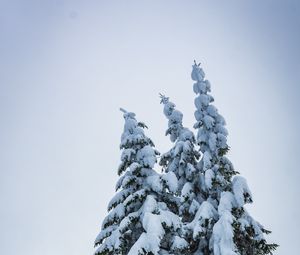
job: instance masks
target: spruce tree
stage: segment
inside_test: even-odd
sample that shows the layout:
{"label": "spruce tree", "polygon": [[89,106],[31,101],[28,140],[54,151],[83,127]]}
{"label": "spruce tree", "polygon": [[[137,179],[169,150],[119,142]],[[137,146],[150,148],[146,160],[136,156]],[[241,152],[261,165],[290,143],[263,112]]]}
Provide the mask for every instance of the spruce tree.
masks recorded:
{"label": "spruce tree", "polygon": [[203,200],[200,190],[199,176],[199,172],[197,169],[197,162],[200,156],[200,154],[196,148],[196,141],[193,132],[182,125],[183,114],[175,108],[175,104],[170,101],[168,97],[161,95],[161,102],[164,106],[163,111],[168,120],[168,128],[165,134],[170,136],[170,140],[174,142],[174,146],[167,152],[162,155],[160,160],[160,164],[163,168],[163,171],[167,173],[174,172],[178,180],[178,190],[177,194],[180,198],[180,203],[178,206],[178,212],[181,217],[183,222],[189,222],[194,216]]}
{"label": "spruce tree", "polygon": [[162,254],[179,254],[187,245],[186,241],[179,236],[181,225],[180,218],[171,211],[172,204],[177,204],[174,198],[173,194],[177,189],[177,179],[174,173],[163,175],[158,174],[153,168],[156,161],[156,157],[159,153],[154,149],[154,145],[150,138],[146,136],[143,129],[146,125],[136,120],[134,113],[128,112],[122,109],[125,121],[124,130],[122,135],[120,148],[122,149],[121,162],[118,171],[120,177],[116,185],[117,192],[110,202],[108,206],[109,213],[103,221],[101,230],[95,241],[96,250],[94,254],[101,255],[124,254],[134,255],[145,254],[153,255]]}
{"label": "spruce tree", "polygon": [[195,105],[197,109],[195,113],[196,122],[194,128],[198,130],[196,138],[201,150],[202,157],[199,163],[199,169],[201,173],[202,184],[202,188],[205,200],[201,205],[193,220],[189,223],[185,225],[186,235],[194,240],[193,245],[197,244],[192,254],[203,255],[213,254],[216,255],[250,255],[271,254],[276,249],[277,244],[267,244],[264,234],[271,233],[251,217],[244,207],[245,203],[252,203],[252,196],[245,179],[239,175],[226,155],[229,150],[227,143],[227,137],[228,133],[225,127],[225,120],[218,112],[217,108],[213,104],[214,98],[209,94],[210,90],[210,84],[208,80],[205,80],[205,75],[200,65],[195,62],[191,75],[193,80],[195,81],[193,89],[197,96],[195,100]]}
{"label": "spruce tree", "polygon": [[[194,127],[197,131],[196,140],[192,131],[182,125],[183,115],[167,97],[161,95],[161,102],[164,106],[164,113],[168,120],[168,128],[166,133],[174,144],[170,150],[161,156],[160,164],[163,168],[163,174],[158,174],[153,168],[159,153],[155,150],[153,142],[144,133],[145,124],[137,121],[134,114],[123,110],[125,123],[120,146],[122,150],[121,163],[118,170],[120,177],[116,185],[116,194],[110,202],[108,207],[109,215],[103,220],[102,228],[95,241],[96,255],[128,254],[133,255],[177,255],[181,254],[208,255],[259,255],[272,254],[278,245],[274,244],[268,244],[264,235],[271,233],[249,215],[244,206],[247,203],[252,203],[252,195],[245,179],[239,175],[226,155],[229,150],[227,139],[228,132],[225,127],[225,121],[213,104],[214,99],[210,94],[210,83],[205,79],[205,75],[200,65],[195,63],[192,72],[192,78],[195,82],[194,91],[197,95],[195,102],[196,109],[195,114],[196,122]],[[200,145],[200,154],[197,149]]]}

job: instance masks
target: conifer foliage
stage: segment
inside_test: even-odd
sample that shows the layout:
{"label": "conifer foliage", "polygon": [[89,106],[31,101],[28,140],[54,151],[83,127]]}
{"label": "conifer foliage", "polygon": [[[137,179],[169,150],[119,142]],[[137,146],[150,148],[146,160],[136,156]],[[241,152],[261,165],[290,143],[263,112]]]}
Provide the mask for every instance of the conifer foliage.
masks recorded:
{"label": "conifer foliage", "polygon": [[196,167],[200,154],[196,148],[196,141],[193,132],[182,125],[183,114],[180,111],[175,109],[175,104],[170,101],[167,97],[161,95],[161,103],[165,106],[163,111],[168,120],[168,128],[166,131],[166,135],[170,135],[171,141],[175,143],[172,148],[161,156],[160,164],[166,173],[172,172],[175,173],[178,180],[178,194],[180,198],[180,203],[178,206],[178,212],[181,217],[183,222],[190,221],[198,208],[200,203],[203,201],[199,191],[199,176]]}
{"label": "conifer foliage", "polygon": [[135,114],[121,109],[125,122],[120,147],[122,151],[118,173],[120,177],[116,185],[117,192],[108,204],[108,214],[103,221],[101,230],[95,241],[95,255],[177,255],[181,254],[198,255],[259,255],[272,254],[278,245],[266,243],[265,234],[271,233],[247,213],[244,205],[252,202],[252,195],[245,179],[239,175],[226,155],[229,150],[227,139],[228,132],[225,127],[225,121],[213,104],[214,99],[210,94],[210,84],[199,64],[194,63],[191,76],[194,82],[193,89],[196,95],[195,102],[196,109],[195,114],[196,122],[194,126],[197,132],[196,138],[192,131],[183,126],[183,115],[167,97],[161,95],[161,102],[164,107],[163,111],[168,121],[168,127],[166,133],[174,144],[171,149],[162,155],[159,164],[163,167],[161,175],[153,169],[159,155],[151,139],[146,136],[144,131],[146,124],[136,121]]}
{"label": "conifer foliage", "polygon": [[195,81],[193,89],[197,96],[195,100],[196,109],[195,114],[196,121],[194,128],[198,130],[197,139],[202,156],[199,166],[199,170],[203,176],[203,187],[206,200],[205,204],[206,209],[202,214],[201,209],[195,220],[202,223],[201,226],[194,224],[193,234],[194,238],[199,240],[199,245],[195,254],[233,255],[262,254],[270,254],[278,246],[275,244],[267,244],[263,233],[270,233],[267,230],[250,216],[244,207],[245,203],[252,203],[252,196],[246,181],[243,177],[237,175],[230,160],[226,157],[229,147],[227,144],[227,131],[225,127],[225,120],[218,112],[217,108],[213,105],[214,99],[209,93],[211,88],[209,81],[204,79],[205,75],[200,65],[195,63],[192,72],[191,77]]}
{"label": "conifer foliage", "polygon": [[181,229],[181,223],[180,218],[169,209],[168,204],[172,204],[172,200],[167,199],[172,192],[177,190],[177,180],[175,174],[160,175],[153,169],[158,153],[154,148],[153,142],[145,134],[143,129],[147,125],[136,121],[134,113],[126,112],[123,108],[125,122],[124,131],[121,137],[121,143],[120,148],[122,149],[121,162],[117,173],[121,176],[116,185],[117,192],[108,205],[109,214],[104,220],[102,224],[102,229],[95,241],[96,250],[95,254],[128,254],[132,255],[143,254],[157,254],[166,250],[171,251],[175,255],[188,245],[186,241],[179,236],[177,232]]}

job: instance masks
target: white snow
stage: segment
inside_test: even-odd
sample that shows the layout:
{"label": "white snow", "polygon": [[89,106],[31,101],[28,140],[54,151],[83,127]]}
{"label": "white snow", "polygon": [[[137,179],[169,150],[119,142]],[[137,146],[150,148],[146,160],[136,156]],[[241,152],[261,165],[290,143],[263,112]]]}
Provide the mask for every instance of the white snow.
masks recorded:
{"label": "white snow", "polygon": [[[142,222],[143,228],[145,231],[139,238],[132,247],[127,255],[134,255],[148,253],[152,252],[153,255],[158,255],[160,250],[160,243],[165,233],[162,223],[166,223],[166,226],[174,228],[176,230],[180,228],[181,226],[180,220],[178,216],[167,210],[160,210],[160,214],[153,214],[157,209],[157,203],[153,196],[148,195],[142,209],[142,213],[143,217]],[[184,243],[183,240],[177,239],[177,243],[178,247],[183,247]],[[164,205],[163,208],[167,208]]]}
{"label": "white snow", "polygon": [[211,151],[215,151],[217,147],[217,135],[214,133],[210,133],[209,136],[208,144]]}
{"label": "white snow", "polygon": [[117,219],[122,219],[125,215],[125,208],[123,204],[121,203],[120,203],[113,209],[110,212],[105,218],[103,221],[102,225],[102,229],[104,229],[104,226],[109,223],[112,222],[113,222]]}
{"label": "white snow", "polygon": [[172,228],[176,231],[176,230],[180,229],[181,225],[181,222],[179,216],[175,214],[170,211],[166,210],[160,210],[160,222],[165,224],[167,227]]}
{"label": "white snow", "polygon": [[204,71],[203,71],[201,67],[200,69],[200,66],[196,64],[195,65],[194,63],[193,68],[191,75],[192,80],[197,81],[202,81],[204,79],[205,75]]}
{"label": "white snow", "polygon": [[223,191],[221,194],[221,198],[219,203],[218,210],[219,215],[221,215],[226,212],[232,213],[231,212],[232,208],[236,205],[235,197],[234,196],[231,192],[227,191]]}
{"label": "white snow", "polygon": [[154,212],[157,208],[157,204],[156,200],[152,195],[148,195],[146,198],[142,208],[142,214],[144,214],[148,212]]}
{"label": "white snow", "polygon": [[193,191],[192,184],[190,182],[186,182],[183,187],[181,193],[181,198],[182,196],[181,200],[182,202],[187,198],[188,198],[192,195]]}
{"label": "white snow", "polygon": [[222,215],[218,221],[214,226],[213,229],[213,233],[211,241],[212,242],[211,246],[212,246],[214,253],[214,255],[237,255],[239,254],[235,252],[235,246],[233,242],[233,232],[232,225],[234,218],[229,211],[224,211]]}
{"label": "white snow", "polygon": [[130,193],[130,191],[128,190],[122,190],[118,192],[117,192],[111,200],[108,205],[108,210],[110,210],[118,204],[124,201],[126,198]]}
{"label": "white snow", "polygon": [[[122,150],[121,159],[122,163],[119,168],[120,177],[116,185],[117,190],[123,188],[113,197],[108,206],[109,212],[102,224],[102,229],[94,242],[98,246],[96,252],[104,252],[112,254],[121,254],[121,245],[124,239],[124,235],[130,235],[134,244],[126,254],[133,255],[149,254],[158,255],[169,255],[180,254],[181,250],[185,250],[189,245],[186,240],[194,239],[199,242],[198,250],[193,254],[203,254],[202,248],[209,242],[210,253],[217,255],[238,255],[239,253],[233,241],[234,234],[233,225],[235,221],[240,223],[240,231],[246,231],[250,226],[254,231],[252,238],[259,241],[264,239],[263,226],[253,219],[243,207],[247,203],[252,202],[252,196],[245,178],[236,175],[230,184],[218,168],[223,168],[226,172],[234,169],[228,158],[219,153],[221,149],[228,148],[227,141],[227,131],[224,118],[219,114],[217,108],[211,104],[215,99],[210,95],[210,82],[204,79],[205,75],[201,67],[195,63],[191,76],[195,82],[193,88],[197,96],[194,103],[196,107],[195,116],[197,123],[193,126],[198,129],[196,142],[193,132],[183,126],[183,115],[167,97],[161,96],[164,107],[164,113],[168,120],[168,128],[166,133],[175,144],[170,151],[162,155],[161,160],[165,174],[158,174],[153,168],[159,154],[153,147],[153,143],[144,133],[144,124],[136,121],[134,113],[123,110],[125,122],[120,146]],[[173,205],[169,201],[175,202],[179,208],[179,215],[173,214]],[[172,245],[171,249],[161,248],[162,239]],[[232,213],[232,208],[243,208],[235,219]],[[199,144],[202,158],[198,160],[200,153],[195,148],[195,143]],[[212,185],[215,178],[216,184]]]}
{"label": "white snow", "polygon": [[96,254],[101,252],[105,250],[113,251],[111,250],[115,249],[119,249],[118,248],[120,245],[120,233],[117,229],[113,231],[112,231],[110,235],[110,236],[105,239],[105,243],[104,243],[97,248],[95,252]]}
{"label": "white snow", "polygon": [[211,189],[212,187],[212,181],[215,177],[215,174],[212,169],[209,169],[205,171],[205,184],[208,189]]}
{"label": "white snow", "polygon": [[214,118],[210,117],[212,116],[206,115],[203,119],[203,121],[207,129],[211,129],[214,125],[215,121]]}
{"label": "white snow", "polygon": [[162,192],[163,188],[163,186],[160,176],[157,174],[149,176],[146,178],[146,182],[152,190],[159,193]]}
{"label": "white snow", "polygon": [[131,175],[128,175],[123,178],[122,179],[122,187],[125,188],[126,188],[126,187],[129,183],[135,179],[136,179],[136,177]]}
{"label": "white snow", "polygon": [[208,114],[212,117],[217,117],[218,116],[218,112],[216,107],[213,105],[208,105],[206,110]]}
{"label": "white snow", "polygon": [[129,214],[125,217],[123,218],[118,227],[119,227],[119,230],[121,233],[127,230],[128,226],[130,225],[133,220],[139,217],[140,217],[141,212],[139,211],[135,212]]}
{"label": "white snow", "polygon": [[226,136],[220,133],[217,134],[218,147],[222,148],[226,148],[227,146],[227,140]]}
{"label": "white snow", "polygon": [[200,206],[199,202],[198,202],[194,199],[193,199],[189,209],[189,213],[193,215],[196,213]]}
{"label": "white snow", "polygon": [[188,247],[188,244],[186,240],[178,236],[175,236],[173,242],[172,246],[171,247],[172,250],[177,251],[183,250],[183,249]]}
{"label": "white snow", "polygon": [[138,150],[137,154],[137,158],[142,165],[146,167],[153,168],[155,163],[156,163],[156,157],[154,149],[151,146],[147,145],[148,146],[144,146],[142,149]]}
{"label": "white snow", "polygon": [[125,148],[122,152],[121,156],[121,160],[123,161],[127,160],[126,161],[131,159],[134,154],[135,154],[135,150],[134,150],[130,148],[126,149]]}
{"label": "white snow", "polygon": [[240,176],[235,176],[232,181],[232,187],[235,198],[237,203],[239,207],[243,207],[246,201],[245,200],[245,195],[247,195],[248,193],[249,198],[253,199],[252,198],[251,192],[247,184],[247,183],[246,179]]}
{"label": "white snow", "polygon": [[213,206],[207,201],[204,201],[200,206],[192,222],[188,224],[187,223],[187,228],[192,229],[193,231],[193,238],[196,239],[204,230],[203,228],[205,220],[208,219],[216,219],[217,217],[217,212]]}
{"label": "white snow", "polygon": [[205,151],[202,158],[203,164],[203,170],[206,171],[211,168],[212,164],[211,162],[212,158],[210,153],[209,151]]}
{"label": "white snow", "polygon": [[111,226],[110,226],[102,230],[98,235],[95,240],[95,243],[101,243],[103,239],[109,236],[117,227],[118,226],[113,225]]}
{"label": "white snow", "polygon": [[196,169],[191,163],[187,163],[185,173],[187,178],[190,180],[194,174],[194,172],[195,174],[197,170]]}
{"label": "white snow", "polygon": [[167,174],[162,175],[162,178],[166,183],[168,187],[169,191],[173,192],[174,194],[177,191],[178,187],[178,181],[176,175],[175,176],[174,172],[170,171],[170,172],[165,173]]}
{"label": "white snow", "polygon": [[125,202],[123,202],[125,206],[127,206],[138,199],[140,199],[146,196],[146,192],[145,189],[140,189],[142,190],[139,190],[133,193],[128,196],[127,197],[124,201]]}

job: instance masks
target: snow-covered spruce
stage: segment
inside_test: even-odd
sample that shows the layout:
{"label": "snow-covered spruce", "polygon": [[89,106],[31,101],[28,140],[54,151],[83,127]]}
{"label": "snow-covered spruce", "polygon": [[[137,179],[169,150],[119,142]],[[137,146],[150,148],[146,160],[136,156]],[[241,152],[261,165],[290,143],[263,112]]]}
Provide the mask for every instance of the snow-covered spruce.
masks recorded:
{"label": "snow-covered spruce", "polygon": [[163,111],[168,120],[168,128],[166,131],[166,135],[170,135],[170,140],[175,143],[172,148],[161,156],[160,165],[163,166],[163,169],[167,174],[174,173],[178,179],[178,194],[180,198],[180,203],[178,206],[178,210],[183,222],[190,222],[194,216],[200,204],[203,200],[201,196],[199,178],[199,172],[196,167],[200,154],[195,148],[196,142],[194,135],[188,128],[184,127],[182,121],[183,115],[179,110],[175,109],[175,104],[170,101],[168,97],[161,95],[161,102],[164,106]]}
{"label": "snow-covered spruce", "polygon": [[175,174],[160,175],[153,169],[158,153],[154,148],[154,144],[144,133],[145,124],[138,122],[135,118],[135,114],[122,110],[124,114],[125,123],[120,146],[122,150],[121,162],[118,172],[121,176],[116,185],[117,193],[111,200],[108,206],[109,213],[103,221],[101,231],[95,241],[96,250],[95,254],[99,255],[110,254],[126,254],[130,255],[149,254],[155,255],[160,254],[178,254],[187,247],[187,242],[177,234],[181,228],[181,223],[180,218],[169,209],[176,202],[172,194],[177,188],[177,180]]}
{"label": "snow-covered spruce", "polygon": [[229,159],[225,156],[229,149],[227,142],[227,131],[225,127],[225,120],[218,112],[216,108],[212,103],[214,100],[210,93],[210,85],[209,81],[204,79],[205,75],[200,65],[195,63],[191,75],[194,82],[194,91],[197,95],[195,102],[196,109],[195,116],[197,121],[194,126],[198,131],[197,139],[202,155],[199,165],[201,173],[202,182],[202,187],[205,192],[206,201],[202,203],[192,222],[185,225],[187,237],[191,239],[190,246],[190,250],[191,254],[204,255],[212,254],[217,255],[249,255],[272,254],[272,251],[276,249],[277,244],[268,244],[265,239],[264,234],[270,233],[261,225],[251,217],[245,209],[244,204],[252,202],[252,196],[245,179],[239,176],[234,176],[239,173],[235,171],[232,164]]}

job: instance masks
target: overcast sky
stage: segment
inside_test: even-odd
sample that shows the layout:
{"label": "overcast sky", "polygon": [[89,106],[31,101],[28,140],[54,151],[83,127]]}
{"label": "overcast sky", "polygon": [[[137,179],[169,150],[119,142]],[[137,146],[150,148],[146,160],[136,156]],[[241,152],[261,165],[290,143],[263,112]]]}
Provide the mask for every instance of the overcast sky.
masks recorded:
{"label": "overcast sky", "polygon": [[299,192],[300,118],[299,114],[300,50],[300,1],[124,1],[0,0],[0,226],[0,253],[7,255],[68,255],[92,254],[94,241],[106,212],[107,204],[113,195],[120,155],[119,146],[123,123],[120,107],[136,112],[138,118],[149,126],[147,133],[154,141],[158,150],[164,153],[172,145],[164,134],[167,125],[158,96],[159,92],[166,94],[184,114],[184,124],[191,128],[194,122],[194,97],[190,75],[193,59],[199,60],[211,83],[215,104],[226,120],[229,132],[230,158],[236,169],[246,178],[254,196],[254,203],[247,207],[253,217],[273,232],[267,240],[280,244],[277,254],[283,255],[294,254],[298,251],[300,219]]}

